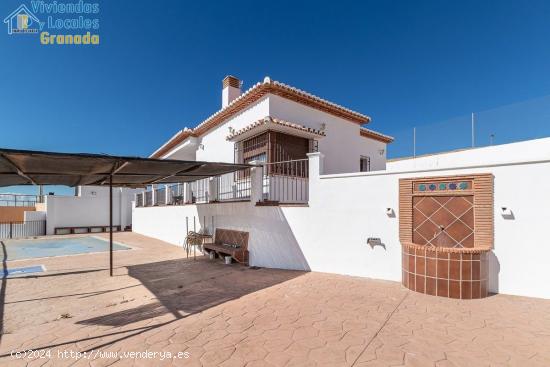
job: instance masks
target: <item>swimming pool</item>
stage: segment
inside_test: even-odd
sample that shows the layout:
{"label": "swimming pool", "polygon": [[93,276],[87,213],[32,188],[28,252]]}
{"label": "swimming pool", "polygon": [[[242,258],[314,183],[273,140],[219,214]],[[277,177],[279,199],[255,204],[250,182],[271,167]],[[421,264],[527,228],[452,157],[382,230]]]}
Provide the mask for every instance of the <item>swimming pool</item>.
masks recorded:
{"label": "swimming pool", "polygon": [[[56,238],[48,239],[36,239],[8,240],[4,242],[7,254],[7,260],[17,260],[35,258],[50,257],[72,255],[100,252],[105,252],[109,250],[109,242],[100,238],[90,236],[88,237]],[[115,243],[114,243],[113,248],[114,251],[127,250],[131,248]]]}

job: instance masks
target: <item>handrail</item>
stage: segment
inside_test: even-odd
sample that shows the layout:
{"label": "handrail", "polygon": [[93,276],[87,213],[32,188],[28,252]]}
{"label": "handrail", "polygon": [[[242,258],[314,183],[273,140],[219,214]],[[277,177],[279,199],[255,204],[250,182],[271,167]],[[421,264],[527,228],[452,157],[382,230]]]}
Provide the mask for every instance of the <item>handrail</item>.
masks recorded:
{"label": "handrail", "polygon": [[0,207],[15,207],[30,206],[34,206],[38,203],[43,203],[43,197],[39,195],[22,194],[6,193],[0,193]]}
{"label": "handrail", "polygon": [[295,160],[267,163],[263,166],[262,178],[263,182],[262,195],[264,202],[275,203],[307,203],[309,199],[309,159],[298,159]]}

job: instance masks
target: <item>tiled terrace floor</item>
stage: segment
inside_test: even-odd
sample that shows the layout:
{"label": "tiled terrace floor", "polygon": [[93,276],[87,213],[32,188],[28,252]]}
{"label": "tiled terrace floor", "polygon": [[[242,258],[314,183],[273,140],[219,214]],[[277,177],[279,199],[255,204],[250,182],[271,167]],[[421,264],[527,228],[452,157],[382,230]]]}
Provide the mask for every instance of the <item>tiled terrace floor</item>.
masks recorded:
{"label": "tiled terrace floor", "polygon": [[[107,254],[84,255],[11,263],[7,266],[44,263],[49,271],[42,276],[5,280],[0,290],[3,303],[3,333],[0,346],[0,364],[11,366],[71,365],[78,366],[165,366],[429,366],[550,366],[550,301],[498,295],[481,300],[460,301],[415,294],[396,283],[335,275],[227,266],[205,260],[186,260],[182,249],[131,233],[116,234],[116,240],[139,247],[135,250],[115,253],[116,277],[109,278],[106,268]],[[188,352],[188,359],[130,358],[122,352]],[[13,359],[9,352],[40,348],[51,351],[52,359]],[[103,355],[77,359],[60,357],[57,351],[92,351],[119,352],[117,359]]]}

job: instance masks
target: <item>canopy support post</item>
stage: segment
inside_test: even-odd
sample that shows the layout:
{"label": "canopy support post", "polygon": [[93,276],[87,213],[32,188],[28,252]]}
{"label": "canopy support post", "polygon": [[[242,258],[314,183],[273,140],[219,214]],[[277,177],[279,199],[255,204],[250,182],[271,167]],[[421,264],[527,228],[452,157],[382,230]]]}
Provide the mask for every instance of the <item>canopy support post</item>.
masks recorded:
{"label": "canopy support post", "polygon": [[112,278],[113,274],[113,196],[112,175],[110,175],[109,178],[109,251],[110,271],[110,275]]}

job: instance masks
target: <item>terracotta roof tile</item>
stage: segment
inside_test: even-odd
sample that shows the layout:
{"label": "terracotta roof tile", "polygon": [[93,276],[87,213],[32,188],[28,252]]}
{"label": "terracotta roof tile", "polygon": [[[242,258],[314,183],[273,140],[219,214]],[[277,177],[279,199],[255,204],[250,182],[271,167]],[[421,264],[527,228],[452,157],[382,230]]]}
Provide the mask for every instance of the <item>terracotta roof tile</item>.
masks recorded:
{"label": "terracotta roof tile", "polygon": [[364,137],[372,139],[386,143],[390,143],[394,141],[394,138],[390,136],[362,127],[360,129],[360,135]]}
{"label": "terracotta roof tile", "polygon": [[326,136],[325,131],[318,130],[294,123],[271,117],[272,116],[266,116],[266,117],[251,124],[243,128],[233,132],[228,135],[226,139],[230,140],[243,134],[249,131],[261,126],[265,126],[276,125],[290,128],[322,137]]}
{"label": "terracotta roof tile", "polygon": [[213,114],[202,122],[188,135],[184,134],[183,131],[177,134],[159,149],[153,153],[152,157],[159,157],[167,153],[171,149],[190,135],[195,136],[200,136],[240,111],[249,106],[263,97],[268,94],[278,95],[282,97],[311,107],[342,118],[354,123],[363,124],[370,122],[370,117],[326,100],[314,95],[296,88],[277,81],[273,81],[267,76],[262,83],[257,83],[231,102],[229,105]]}

